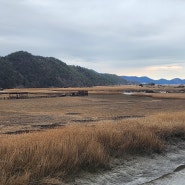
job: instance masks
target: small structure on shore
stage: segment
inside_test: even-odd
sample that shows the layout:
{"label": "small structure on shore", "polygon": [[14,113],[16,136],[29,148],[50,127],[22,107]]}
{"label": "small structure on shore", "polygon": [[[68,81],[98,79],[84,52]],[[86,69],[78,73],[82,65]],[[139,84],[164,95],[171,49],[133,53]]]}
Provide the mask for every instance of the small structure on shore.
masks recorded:
{"label": "small structure on shore", "polygon": [[9,95],[9,99],[24,99],[28,98],[28,92],[10,92]]}
{"label": "small structure on shore", "polygon": [[88,96],[88,91],[86,90],[80,90],[76,92],[74,92],[70,95],[72,96]]}

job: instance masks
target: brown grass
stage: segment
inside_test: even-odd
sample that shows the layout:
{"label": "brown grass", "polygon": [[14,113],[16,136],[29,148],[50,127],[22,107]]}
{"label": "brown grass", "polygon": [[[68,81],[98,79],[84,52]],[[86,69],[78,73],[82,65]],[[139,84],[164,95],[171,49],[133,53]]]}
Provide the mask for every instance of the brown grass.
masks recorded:
{"label": "brown grass", "polygon": [[185,99],[185,93],[135,93],[137,94],[133,94],[133,96],[143,96],[155,98],[162,99]]}
{"label": "brown grass", "polygon": [[[148,119],[144,119],[143,122],[148,127],[154,131],[161,139],[168,141],[171,139],[178,138],[185,139],[185,134],[184,136],[185,130],[185,112],[183,111],[179,112],[175,112],[161,113],[156,115],[158,116],[152,115],[154,116],[149,116]],[[150,121],[148,120],[152,120],[152,122]]]}
{"label": "brown grass", "polygon": [[156,98],[141,96],[130,96],[122,94],[91,94],[87,97],[67,97],[31,99],[9,100],[0,100],[0,134],[4,133],[21,131],[25,132],[30,131],[42,130],[55,124],[60,126],[61,125],[77,123],[86,123],[90,121],[94,121],[94,123],[98,123],[102,121],[117,120],[125,119],[127,117],[140,117],[158,113],[171,111],[172,112],[178,110],[185,110],[185,99],[177,99]]}
{"label": "brown grass", "polygon": [[125,154],[147,154],[155,152],[162,152],[165,148],[165,142],[175,138],[185,138],[185,111],[180,112],[170,113],[163,113],[145,118],[117,121],[110,121],[99,123],[101,124],[70,125],[63,128],[44,131],[38,133],[34,133],[8,136],[9,135],[1,135],[0,142],[0,172],[0,184],[4,185],[37,184],[41,183],[43,178],[44,179],[48,177],[65,179],[66,177],[71,176],[82,170],[95,170],[98,168],[107,168],[112,158],[117,157],[123,157],[124,159]]}

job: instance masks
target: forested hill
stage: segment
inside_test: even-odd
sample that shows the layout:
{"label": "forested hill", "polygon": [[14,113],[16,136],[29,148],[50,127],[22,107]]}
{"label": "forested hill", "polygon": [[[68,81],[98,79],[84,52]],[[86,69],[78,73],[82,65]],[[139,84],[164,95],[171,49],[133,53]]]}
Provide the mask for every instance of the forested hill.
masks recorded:
{"label": "forested hill", "polygon": [[127,84],[127,81],[118,76],[110,74],[103,74],[78,66],[70,66],[63,62],[57,59],[50,57],[35,56],[27,52],[20,51],[11,54],[4,57],[0,57],[0,87],[3,88],[29,87],[82,87],[102,85],[108,85]]}

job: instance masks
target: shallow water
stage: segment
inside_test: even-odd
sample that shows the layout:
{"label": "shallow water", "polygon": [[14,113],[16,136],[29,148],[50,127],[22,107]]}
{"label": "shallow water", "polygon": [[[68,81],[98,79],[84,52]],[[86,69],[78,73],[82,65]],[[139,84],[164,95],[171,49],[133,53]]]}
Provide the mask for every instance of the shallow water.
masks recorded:
{"label": "shallow water", "polygon": [[[163,185],[167,181],[169,185],[169,177],[171,183],[173,179],[174,181],[174,185],[176,185],[176,180],[181,179],[181,181],[177,182],[177,185],[180,185],[180,183],[185,184],[184,180],[185,178],[185,170],[181,165],[185,165],[185,144],[184,142],[176,146],[174,145],[170,147],[169,151],[163,154],[156,154],[151,156],[147,156],[141,157],[142,156],[133,157],[129,157],[125,160],[115,160],[112,165],[113,165],[112,170],[108,171],[102,171],[97,174],[92,174],[88,173],[84,174],[79,178],[77,178],[73,184],[78,185],[86,184],[97,185],[125,185],[154,184],[158,184],[163,181]],[[178,166],[181,166],[178,170],[174,171]]]}

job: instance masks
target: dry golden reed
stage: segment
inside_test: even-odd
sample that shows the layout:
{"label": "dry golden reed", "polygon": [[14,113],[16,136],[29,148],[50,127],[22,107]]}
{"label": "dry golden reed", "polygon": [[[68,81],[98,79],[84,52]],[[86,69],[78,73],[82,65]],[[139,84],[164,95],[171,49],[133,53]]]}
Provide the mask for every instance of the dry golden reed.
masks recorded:
{"label": "dry golden reed", "polygon": [[95,170],[98,168],[108,168],[110,160],[114,157],[124,157],[125,154],[148,154],[154,152],[161,152],[165,149],[165,141],[175,137],[185,138],[185,112],[178,112],[174,113],[163,113],[145,118],[127,120],[117,121],[109,121],[98,124],[78,125],[71,125],[61,128],[34,133],[8,136],[6,135],[0,137],[0,185],[15,185],[40,184],[43,178],[52,177],[65,178],[82,170]]}

